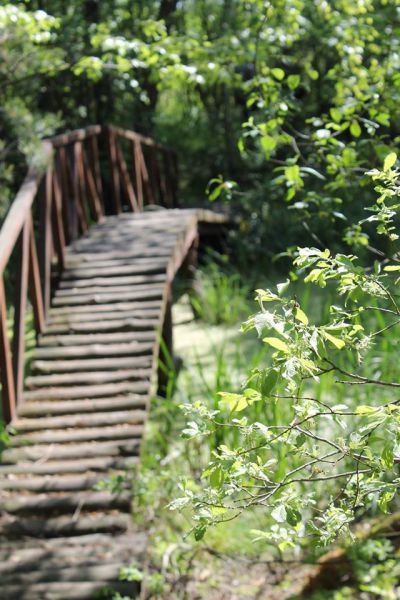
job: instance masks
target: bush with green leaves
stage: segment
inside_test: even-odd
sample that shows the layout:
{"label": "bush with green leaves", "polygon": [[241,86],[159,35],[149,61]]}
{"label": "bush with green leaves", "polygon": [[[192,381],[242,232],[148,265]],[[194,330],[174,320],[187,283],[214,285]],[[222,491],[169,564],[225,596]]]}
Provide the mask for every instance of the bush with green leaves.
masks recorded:
{"label": "bush with green leaves", "polygon": [[[364,515],[388,512],[399,490],[398,464],[400,460],[400,402],[397,396],[398,380],[385,380],[379,368],[371,369],[371,358],[380,339],[390,330],[394,336],[400,323],[400,306],[397,289],[399,280],[400,260],[397,247],[400,204],[400,171],[395,168],[397,154],[389,153],[382,168],[369,171],[379,198],[367,209],[369,215],[358,224],[361,230],[366,223],[375,225],[377,233],[389,240],[390,254],[379,253],[380,258],[370,267],[353,255],[333,254],[328,249],[298,248],[294,262],[297,277],[324,290],[334,289],[336,300],[323,322],[314,322],[291,293],[291,285],[288,281],[275,289],[257,290],[256,299],[260,310],[244,323],[243,330],[255,330],[269,357],[264,367],[252,370],[241,393],[222,392],[218,410],[196,408],[197,427],[192,427],[193,435],[206,439],[220,427],[234,428],[241,436],[235,445],[222,444],[215,451],[203,474],[200,486],[194,482],[184,483],[178,505],[191,504],[195,510],[194,534],[199,540],[209,526],[230,519],[256,506],[264,507],[271,518],[271,527],[253,534],[284,551],[299,544],[326,545],[337,539],[351,536],[351,524]],[[317,392],[325,377],[333,383],[327,394]],[[261,405],[260,417],[255,422],[249,407]],[[340,390],[340,403],[336,401],[335,387]]]}

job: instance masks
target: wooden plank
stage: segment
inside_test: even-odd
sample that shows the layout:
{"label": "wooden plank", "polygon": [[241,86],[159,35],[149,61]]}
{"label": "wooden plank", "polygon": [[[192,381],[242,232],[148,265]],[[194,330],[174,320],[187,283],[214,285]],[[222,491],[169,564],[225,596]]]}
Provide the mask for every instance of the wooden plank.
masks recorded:
{"label": "wooden plank", "polygon": [[[101,173],[99,156],[98,137],[97,135],[90,137],[88,141],[89,149],[89,159],[92,171],[94,174],[94,180],[96,185],[98,196],[101,202],[103,194],[103,189]],[[101,213],[104,214],[103,208],[101,203]]]}
{"label": "wooden plank", "polygon": [[63,224],[62,196],[58,173],[54,170],[53,175],[53,186],[54,208],[52,212],[53,219],[53,238],[55,242],[55,248],[57,253],[59,274],[61,274],[65,266],[65,249],[66,243]]}
{"label": "wooden plank", "polygon": [[74,385],[66,387],[52,387],[29,391],[24,391],[24,400],[38,401],[43,400],[47,401],[64,399],[65,400],[82,399],[106,397],[122,394],[147,394],[149,391],[149,382],[144,380],[135,382],[131,381],[126,381],[109,383],[84,385]]}
{"label": "wooden plank", "polygon": [[[159,307],[155,308],[144,308],[142,311],[139,307],[134,310],[118,310],[114,312],[101,311],[88,311],[59,315],[55,315],[48,319],[49,324],[63,324],[67,326],[72,326],[84,322],[86,323],[100,320],[105,321],[114,321],[122,318],[147,319],[157,319],[159,316]],[[101,307],[107,306],[109,311],[112,309],[112,305],[97,305]]]}
{"label": "wooden plank", "polygon": [[18,244],[18,261],[16,265],[16,280],[15,291],[14,314],[13,341],[12,350],[16,403],[20,402],[23,387],[25,360],[25,330],[27,303],[30,242],[30,219],[27,219],[22,229]]}
{"label": "wooden plank", "polygon": [[85,203],[86,192],[85,185],[85,177],[82,156],[82,142],[78,141],[74,143],[73,150],[73,184],[75,204],[81,233],[85,233],[88,228],[88,222]]}
{"label": "wooden plank", "polygon": [[53,243],[52,236],[52,220],[51,215],[53,199],[52,172],[52,168],[48,168],[46,174],[39,201],[40,225],[40,234],[38,250],[38,254],[41,277],[44,315],[46,317],[48,309],[50,305],[51,285],[51,264]]}
{"label": "wooden plank", "polygon": [[103,128],[99,125],[93,125],[85,128],[78,129],[70,132],[58,135],[48,138],[47,142],[56,148],[67,145],[72,144],[77,141],[82,141],[94,136],[96,136],[100,134]]}
{"label": "wooden plank", "polygon": [[42,444],[16,448],[8,448],[2,452],[2,462],[3,464],[29,460],[35,461],[73,459],[80,460],[95,457],[127,456],[131,457],[138,453],[139,447],[139,439],[133,440],[128,440],[120,439],[115,441],[76,443],[63,443],[53,444],[45,449]]}
{"label": "wooden plank", "polygon": [[100,286],[105,287],[122,285],[133,286],[141,284],[159,283],[165,281],[165,276],[161,273],[156,273],[154,274],[145,274],[129,276],[95,277],[89,280],[87,279],[74,279],[73,281],[65,280],[61,281],[59,285],[59,290],[75,289],[80,288],[85,288],[93,286]]}
{"label": "wooden plank", "polygon": [[159,318],[151,319],[139,318],[128,318],[124,319],[119,319],[108,321],[99,321],[95,322],[91,321],[86,322],[66,323],[49,323],[45,329],[45,334],[54,335],[77,334],[81,333],[94,334],[101,332],[109,333],[114,332],[150,332],[157,329],[159,325]]}
{"label": "wooden plank", "polygon": [[144,355],[151,354],[153,349],[154,343],[140,342],[135,340],[127,343],[113,344],[94,344],[83,346],[53,347],[37,347],[33,352],[33,359],[69,359],[103,357]]}
{"label": "wooden plank", "polygon": [[79,475],[65,475],[61,476],[57,475],[51,476],[21,476],[13,478],[4,478],[0,479],[0,490],[20,490],[43,493],[48,492],[73,491],[87,489],[91,489],[103,478],[104,480],[104,475],[99,473],[94,474],[90,473]]}
{"label": "wooden plank", "polygon": [[[89,600],[103,593],[105,587],[113,590],[113,593],[119,594],[119,597],[130,598],[137,597],[139,590],[139,582],[120,582],[117,577],[115,581],[108,581],[106,586],[104,581],[95,579],[91,581],[71,582],[63,582],[37,583],[26,586],[12,585],[8,585],[4,586],[3,590],[6,600]],[[31,531],[28,527],[27,534]]]}
{"label": "wooden plank", "polygon": [[101,370],[106,371],[150,366],[152,362],[152,355],[145,356],[132,356],[112,358],[111,357],[103,358],[87,358],[75,360],[71,358],[68,360],[34,360],[31,364],[31,368],[33,372],[41,374],[55,374],[72,372],[77,373],[90,370],[99,371]]}
{"label": "wooden plank", "polygon": [[138,201],[139,211],[142,211],[144,206],[143,185],[142,176],[142,172],[140,162],[140,158],[139,154],[140,148],[140,143],[137,141],[132,141],[132,159],[135,175],[136,189],[136,193]]}
{"label": "wooden plank", "polygon": [[112,209],[115,214],[119,214],[122,210],[121,201],[121,190],[118,166],[117,152],[116,147],[117,142],[115,134],[111,128],[107,128],[106,130],[108,150],[108,154],[110,166],[111,180],[111,197]]}
{"label": "wooden plank", "polygon": [[[83,473],[87,471],[98,471],[103,473],[110,470],[117,470],[132,469],[139,464],[139,457],[126,458],[125,457],[111,457],[89,458],[77,460],[75,459],[67,460],[47,460],[35,462],[31,461],[8,465],[0,465],[0,478],[10,475],[14,476],[19,474],[32,475],[57,475],[64,474]],[[0,554],[1,552],[1,544],[0,546]]]}
{"label": "wooden plank", "polygon": [[66,149],[65,147],[60,147],[57,152],[56,156],[58,159],[57,170],[59,174],[62,199],[63,222],[66,241],[69,243],[77,237],[78,233],[78,222],[76,206],[76,202],[74,196],[74,191],[73,180],[70,171]]}
{"label": "wooden plank", "polygon": [[84,151],[82,149],[82,157],[86,189],[88,193],[88,197],[93,218],[97,222],[102,218],[103,214],[103,210],[99,194],[97,189],[96,184],[91,168],[90,164],[88,164]]}
{"label": "wooden plank", "polygon": [[126,369],[107,372],[82,372],[76,373],[72,376],[69,374],[63,374],[45,375],[31,376],[26,378],[26,385],[27,389],[31,389],[40,387],[84,384],[91,385],[105,384],[113,382],[126,382],[134,380],[146,379],[151,376],[151,370],[144,368],[138,368],[136,369]]}
{"label": "wooden plank", "polygon": [[51,334],[44,334],[41,338],[41,345],[46,344],[46,346],[60,346],[64,347],[70,345],[85,345],[99,343],[125,343],[135,341],[154,341],[157,335],[155,330],[146,330],[142,331],[121,331],[113,333],[101,333],[71,334],[65,335],[61,334],[57,335]]}
{"label": "wooden plank", "polygon": [[[77,565],[74,567],[52,568],[45,564],[37,563],[37,569],[33,571],[15,573],[9,572],[8,574],[3,571],[1,574],[2,580],[2,585],[22,585],[29,588],[32,584],[44,582],[50,583],[55,582],[78,582],[82,581],[82,576],[83,572],[86,580],[101,581],[105,587],[108,581],[118,581],[121,568],[121,563],[116,562],[112,563],[105,562],[102,564]],[[67,496],[68,504],[72,509],[79,506],[80,498],[82,498],[81,503],[88,507],[91,504],[100,508],[107,505],[107,492],[99,492],[95,494],[77,494],[73,496]],[[51,511],[59,507],[65,512],[66,506],[55,498],[50,498],[48,503],[44,498],[39,498],[40,506],[42,513],[47,505]],[[116,508],[126,508],[126,497],[115,497],[111,499]],[[14,504],[19,510],[10,512],[24,512],[24,506],[30,507],[30,503],[22,500]],[[63,598],[69,598],[69,595]]]}
{"label": "wooden plank", "polygon": [[122,410],[147,409],[148,401],[146,397],[138,395],[128,395],[126,396],[115,396],[109,397],[78,400],[35,401],[26,402],[20,409],[18,413],[20,417],[37,417],[55,415],[90,413],[105,411],[118,411]]}
{"label": "wooden plank", "polygon": [[16,410],[16,403],[15,386],[10,346],[7,329],[7,309],[5,292],[3,279],[0,276],[0,373],[2,388],[2,418],[7,424],[14,418]]}
{"label": "wooden plank", "polygon": [[95,306],[88,305],[90,306],[81,305],[70,307],[65,307],[51,308],[49,315],[49,319],[53,319],[68,317],[80,316],[84,317],[88,314],[98,314],[107,312],[112,311],[120,314],[130,310],[133,317],[135,311],[143,311],[159,309],[161,305],[161,301],[158,299],[146,301],[141,300],[130,302],[119,302],[108,304],[103,304]]}
{"label": "wooden plank", "polygon": [[[136,555],[136,548],[132,547],[132,537],[138,540],[138,548],[137,550],[140,554],[146,546],[146,535],[143,531],[131,528],[127,533],[116,535],[114,538],[106,534],[96,533],[65,537],[61,536],[50,540],[36,539],[29,538],[22,540],[0,540],[0,560],[2,560],[7,556],[14,551],[21,552],[32,550],[46,551],[50,553],[55,553],[60,556],[63,556],[63,551],[66,559],[74,558],[84,562],[81,555],[76,556],[76,552],[85,548],[92,549],[94,557],[101,556],[104,552],[129,550]],[[72,551],[76,557],[69,555]],[[91,562],[91,556],[87,559]]]}
{"label": "wooden plank", "polygon": [[116,152],[117,162],[121,174],[126,196],[128,200],[129,207],[132,212],[138,212],[139,208],[138,202],[132,184],[127,166],[123,154],[117,143],[116,148]]}
{"label": "wooden plank", "polygon": [[[127,424],[123,425],[95,428],[97,427],[83,428],[79,428],[67,431],[54,429],[41,432],[25,433],[23,435],[13,437],[11,443],[11,447],[25,446],[27,443],[32,444],[47,444],[80,442],[101,441],[130,440],[141,437],[143,433],[143,425],[131,425]],[[4,485],[0,479],[0,488]],[[93,488],[93,485],[88,486]],[[11,480],[15,482],[18,480]]]}
{"label": "wooden plank", "polygon": [[[102,532],[106,531],[110,532],[127,531],[129,527],[131,519],[130,515],[124,514],[114,514],[94,513],[89,516],[81,516],[77,519],[72,519],[71,515],[45,519],[26,519],[16,518],[0,525],[0,535],[8,535],[13,537],[25,535],[41,537],[58,537],[62,535],[77,535],[87,533]],[[69,595],[57,597],[61,600],[67,597],[71,598],[70,592],[72,584],[70,581],[68,584],[64,584],[64,593]],[[42,584],[41,590],[44,594],[46,589],[49,590],[49,584]],[[32,588],[40,589],[36,586],[29,586],[28,591],[32,594]],[[22,598],[32,599],[32,595],[24,595]],[[93,582],[90,588],[94,588]],[[102,588],[105,585],[101,583]]]}
{"label": "wooden plank", "polygon": [[[29,171],[12,204],[8,212],[0,231],[0,275],[2,275],[11,255],[24,224],[30,213],[42,176],[42,171],[38,171],[32,167]],[[50,144],[44,144],[43,149],[46,157],[50,159],[52,152]]]}
{"label": "wooden plank", "polygon": [[133,289],[129,291],[119,292],[116,294],[112,293],[100,292],[92,294],[79,294],[72,296],[59,296],[54,298],[53,304],[55,307],[64,306],[69,306],[99,304],[107,304],[124,300],[130,301],[143,299],[144,300],[160,298],[162,294],[162,288],[158,285],[153,285],[151,286],[146,286],[146,289],[138,290]]}
{"label": "wooden plank", "polygon": [[56,291],[55,298],[76,298],[85,297],[89,295],[114,294],[117,296],[117,302],[121,293],[140,292],[145,292],[155,290],[162,290],[162,285],[165,281],[165,277],[160,280],[162,281],[152,282],[148,282],[141,284],[131,285],[117,285],[105,287],[104,286],[94,285],[88,287],[84,289],[79,288],[75,289],[73,286],[68,289],[60,289]]}
{"label": "wooden plank", "polygon": [[45,319],[43,299],[40,278],[40,273],[35,239],[34,234],[32,218],[29,219],[30,237],[29,268],[29,295],[32,304],[35,328],[37,335],[41,334],[44,328]]}
{"label": "wooden plank", "polygon": [[149,175],[144,156],[141,144],[138,144],[137,149],[137,158],[140,168],[141,172],[141,176],[143,187],[145,191],[145,204],[154,204],[155,200],[150,180]]}
{"label": "wooden plank", "polygon": [[91,279],[98,276],[105,277],[114,277],[120,275],[132,275],[148,273],[161,274],[166,273],[167,261],[160,262],[158,261],[153,261],[151,265],[141,264],[143,265],[130,264],[126,262],[122,264],[114,266],[94,267],[93,268],[88,265],[70,269],[64,272],[63,277],[63,281],[69,281],[77,279]]}
{"label": "wooden plank", "polygon": [[143,423],[148,413],[142,410],[136,410],[120,411],[116,410],[112,412],[97,412],[94,414],[65,414],[61,416],[54,416],[35,418],[24,418],[18,417],[13,422],[13,426],[18,433],[30,431],[36,431],[46,429],[58,429],[88,427],[100,427],[104,425],[113,425],[136,424]]}

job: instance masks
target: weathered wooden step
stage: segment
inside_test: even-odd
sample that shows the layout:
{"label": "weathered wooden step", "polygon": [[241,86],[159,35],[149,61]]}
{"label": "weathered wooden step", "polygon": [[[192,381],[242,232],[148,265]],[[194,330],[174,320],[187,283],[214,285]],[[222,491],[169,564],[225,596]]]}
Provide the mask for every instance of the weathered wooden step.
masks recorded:
{"label": "weathered wooden step", "polygon": [[59,290],[66,290],[70,288],[75,289],[85,288],[93,286],[102,286],[107,287],[111,286],[124,285],[132,286],[140,284],[156,283],[165,281],[165,275],[162,273],[150,274],[146,274],[127,276],[95,277],[89,280],[87,279],[74,279],[73,281],[61,280],[59,286]]}
{"label": "weathered wooden step", "polygon": [[31,391],[25,391],[23,395],[24,401],[57,400],[66,400],[81,399],[83,400],[91,398],[110,397],[114,394],[116,395],[123,394],[145,394],[149,393],[150,385],[149,381],[122,381],[124,382],[105,383],[101,385],[88,385],[61,387],[47,387]]}
{"label": "weathered wooden step", "polygon": [[12,476],[0,479],[0,490],[18,490],[42,493],[51,492],[64,492],[82,490],[93,490],[94,486],[100,481],[105,479],[105,475],[101,473],[88,473],[80,475],[66,475],[22,476],[16,477]]}
{"label": "weathered wooden step", "polygon": [[[55,293],[55,298],[66,298],[79,299],[82,297],[87,298],[88,296],[107,295],[117,295],[118,298],[120,294],[131,292],[137,294],[142,293],[146,294],[155,290],[162,290],[163,286],[159,282],[153,283],[150,282],[145,284],[129,285],[118,285],[106,287],[103,286],[93,285],[83,289],[81,288],[57,289]],[[54,306],[58,305],[57,302],[54,298]]]}
{"label": "weathered wooden step", "polygon": [[117,319],[109,321],[103,321],[100,316],[97,321],[86,321],[71,323],[57,323],[51,322],[45,326],[44,333],[52,335],[64,335],[70,332],[71,334],[88,333],[108,332],[139,331],[155,331],[160,325],[160,318],[154,318],[150,319],[129,317]]}
{"label": "weathered wooden step", "polygon": [[131,228],[124,231],[118,228],[118,232],[111,231],[100,233],[93,232],[89,239],[85,239],[81,238],[72,244],[66,251],[67,264],[68,262],[82,256],[88,257],[100,260],[104,259],[107,260],[124,258],[129,259],[144,258],[148,256],[162,256],[166,253],[169,254],[172,248],[176,245],[176,241],[180,234],[176,235],[168,235],[168,231],[157,239],[153,237],[147,238],[138,232],[133,232]]}
{"label": "weathered wooden step", "polygon": [[101,441],[85,443],[55,443],[45,448],[41,444],[9,448],[5,449],[2,454],[2,464],[13,463],[20,461],[60,460],[67,459],[67,460],[106,457],[116,457],[120,456],[131,457],[138,454],[140,443],[140,438],[131,440],[122,439],[111,441]]}
{"label": "weathered wooden step", "polygon": [[70,359],[80,358],[126,356],[147,355],[152,353],[154,347],[153,343],[132,341],[128,343],[112,344],[94,344],[83,346],[53,347],[38,347],[34,350],[32,355],[34,359]]}
{"label": "weathered wooden step", "polygon": [[39,569],[35,572],[23,573],[16,574],[14,580],[12,574],[2,574],[2,585],[25,585],[28,587],[33,584],[45,582],[78,582],[82,580],[82,572],[88,580],[100,581],[104,582],[113,581],[118,581],[121,568],[121,564],[117,563],[95,564],[89,564],[68,568],[50,569],[44,565],[44,568]]}
{"label": "weathered wooden step", "polygon": [[19,540],[0,539],[0,573],[5,573],[11,569],[17,571],[30,570],[30,564],[36,561],[47,560],[47,566],[69,567],[81,564],[97,564],[102,560],[112,563],[117,556],[122,562],[129,561],[143,555],[146,548],[147,537],[143,531],[131,529],[127,532],[113,535],[98,533],[48,539],[36,538],[23,538]]}
{"label": "weathered wooden step", "polygon": [[30,431],[36,431],[45,429],[64,428],[98,427],[104,425],[127,424],[136,424],[143,423],[148,413],[142,410],[120,411],[115,410],[111,412],[101,412],[81,414],[65,414],[61,416],[44,417],[38,418],[17,418],[13,420],[13,428],[19,433]]}
{"label": "weathered wooden step", "polygon": [[105,321],[125,319],[159,319],[161,307],[155,308],[141,309],[121,311],[113,311],[112,306],[108,305],[109,308],[108,312],[100,312],[93,311],[92,313],[88,312],[83,313],[50,316],[47,323],[52,325],[60,323],[72,328],[77,324],[83,323],[87,323],[91,321]]}
{"label": "weathered wooden step", "polygon": [[18,537],[23,535],[43,537],[72,536],[97,532],[112,532],[127,531],[131,521],[131,517],[126,514],[113,513],[109,514],[101,512],[102,513],[92,513],[89,517],[85,514],[76,519],[72,516],[63,516],[46,519],[26,519],[18,517],[11,518],[0,524],[0,534],[9,537]]}
{"label": "weathered wooden step", "polygon": [[131,301],[141,299],[161,298],[164,288],[156,283],[142,290],[137,290],[134,288],[131,290],[112,293],[113,292],[101,292],[93,294],[79,294],[70,296],[56,297],[53,300],[53,306],[69,306],[85,304],[85,305],[96,304],[103,304],[117,302],[121,302],[122,300]]}
{"label": "weathered wooden step", "polygon": [[107,263],[105,266],[99,267],[100,266],[95,267],[88,264],[81,264],[74,268],[70,268],[65,270],[62,275],[62,281],[83,279],[87,278],[91,279],[97,277],[111,277],[125,275],[129,275],[157,273],[165,273],[168,261],[156,259],[155,261],[141,262],[136,260],[133,264],[123,261],[116,266],[111,263]]}
{"label": "weathered wooden step", "polygon": [[134,439],[140,437],[143,432],[143,425],[133,425],[126,424],[97,428],[97,427],[69,429],[65,430],[55,429],[44,430],[43,432],[25,433],[11,437],[11,446],[15,447],[22,446],[29,444],[45,444],[68,443],[89,441],[93,440],[97,441],[110,440]]}
{"label": "weathered wooden step", "polygon": [[81,315],[96,314],[113,311],[116,312],[124,312],[131,311],[132,315],[136,311],[140,310],[161,309],[162,303],[158,298],[154,300],[140,300],[132,302],[118,302],[110,304],[92,305],[87,306],[83,305],[65,307],[51,308],[49,312],[49,318],[53,319],[64,316]]}
{"label": "weathered wooden step", "polygon": [[[167,253],[163,256],[152,256],[140,257],[142,259],[140,262],[138,256],[134,257],[129,256],[121,258],[107,256],[102,259],[97,258],[93,256],[83,254],[73,257],[70,261],[66,260],[66,273],[74,271],[76,279],[81,278],[75,274],[77,270],[80,274],[86,267],[92,271],[97,270],[98,275],[102,275],[102,269],[113,269],[112,274],[132,274],[132,270],[125,271],[123,267],[132,267],[132,263],[136,269],[142,269],[139,273],[150,272],[152,267],[160,270],[152,272],[161,272],[165,267],[171,253]],[[139,272],[136,270],[136,274]]]}
{"label": "weathered wooden step", "polygon": [[101,333],[71,334],[58,334],[60,335],[46,334],[39,337],[39,347],[60,346],[68,346],[94,344],[98,343],[105,344],[109,343],[114,344],[136,342],[142,341],[143,342],[148,341],[154,343],[158,336],[157,331],[154,329],[151,330],[107,333],[108,332]]}
{"label": "weathered wooden step", "polygon": [[49,511],[54,511],[59,514],[68,512],[73,513],[78,510],[92,511],[93,510],[120,510],[125,512],[129,511],[131,503],[131,494],[128,492],[123,492],[118,494],[114,494],[108,491],[88,491],[90,492],[66,493],[47,493],[41,494],[36,493],[27,495],[20,494],[15,497],[0,498],[0,511],[6,512],[12,514],[36,514],[45,513],[49,514]]}
{"label": "weathered wooden step", "polygon": [[70,372],[76,373],[82,371],[102,371],[149,367],[152,363],[152,355],[140,356],[132,356],[112,358],[93,358],[83,357],[77,360],[71,358],[70,360],[34,360],[31,364],[31,370],[37,373],[50,374],[54,374]]}
{"label": "weathered wooden step", "polygon": [[41,417],[53,415],[62,415],[73,414],[78,415],[82,413],[87,414],[105,411],[119,411],[123,410],[146,409],[148,405],[147,399],[143,396],[116,396],[108,398],[99,398],[83,400],[49,401],[31,401],[23,403],[19,408],[18,413],[20,417]]}
{"label": "weathered wooden step", "polygon": [[94,471],[105,472],[108,470],[122,470],[134,468],[138,463],[138,456],[129,458],[106,456],[106,457],[64,460],[45,460],[34,462],[30,461],[24,462],[19,462],[18,464],[0,465],[0,479],[10,475],[28,474],[33,475],[54,475],[80,473],[84,473],[87,471]]}
{"label": "weathered wooden step", "polygon": [[[136,582],[106,581],[98,580],[86,581],[51,582],[39,583],[24,586],[14,585],[7,585],[2,588],[4,595],[4,599],[11,600],[92,600],[97,597],[105,600],[109,600],[118,593],[120,598],[137,598],[139,594],[139,584]],[[107,594],[107,591],[113,590],[114,596]]]}
{"label": "weathered wooden step", "polygon": [[26,387],[30,389],[49,386],[61,386],[65,385],[69,386],[75,384],[91,384],[95,385],[99,384],[134,380],[147,379],[151,377],[152,373],[152,369],[140,368],[135,369],[126,369],[108,372],[100,371],[95,372],[91,371],[75,373],[72,377],[70,373],[64,374],[45,375],[31,376],[26,379]]}

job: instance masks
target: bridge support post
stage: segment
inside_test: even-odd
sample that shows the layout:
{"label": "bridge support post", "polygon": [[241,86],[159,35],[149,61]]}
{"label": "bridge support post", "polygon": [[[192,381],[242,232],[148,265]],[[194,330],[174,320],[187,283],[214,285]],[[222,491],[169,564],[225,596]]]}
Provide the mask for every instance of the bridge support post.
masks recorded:
{"label": "bridge support post", "polygon": [[12,362],[12,358],[8,336],[7,325],[7,306],[3,279],[0,277],[0,370],[2,389],[1,393],[2,399],[2,418],[5,423],[9,423],[15,415],[16,405],[15,386]]}

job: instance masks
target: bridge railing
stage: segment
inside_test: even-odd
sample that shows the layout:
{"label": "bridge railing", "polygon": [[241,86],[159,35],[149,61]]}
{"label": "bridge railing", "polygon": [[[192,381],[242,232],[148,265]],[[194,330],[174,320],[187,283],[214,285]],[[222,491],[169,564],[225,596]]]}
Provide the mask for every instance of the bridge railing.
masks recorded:
{"label": "bridge railing", "polygon": [[123,211],[141,212],[147,204],[158,204],[168,207],[177,206],[177,160],[173,151],[140,134],[110,126],[103,127],[96,125],[50,138],[42,142],[46,167],[31,167],[8,212],[0,232],[0,375],[3,421],[8,422],[15,416],[17,404],[21,401],[24,381],[26,319],[28,311],[32,309],[34,326],[37,336],[44,331],[54,280],[63,270],[66,246],[86,232],[90,225],[101,220],[105,214],[117,214]]}

